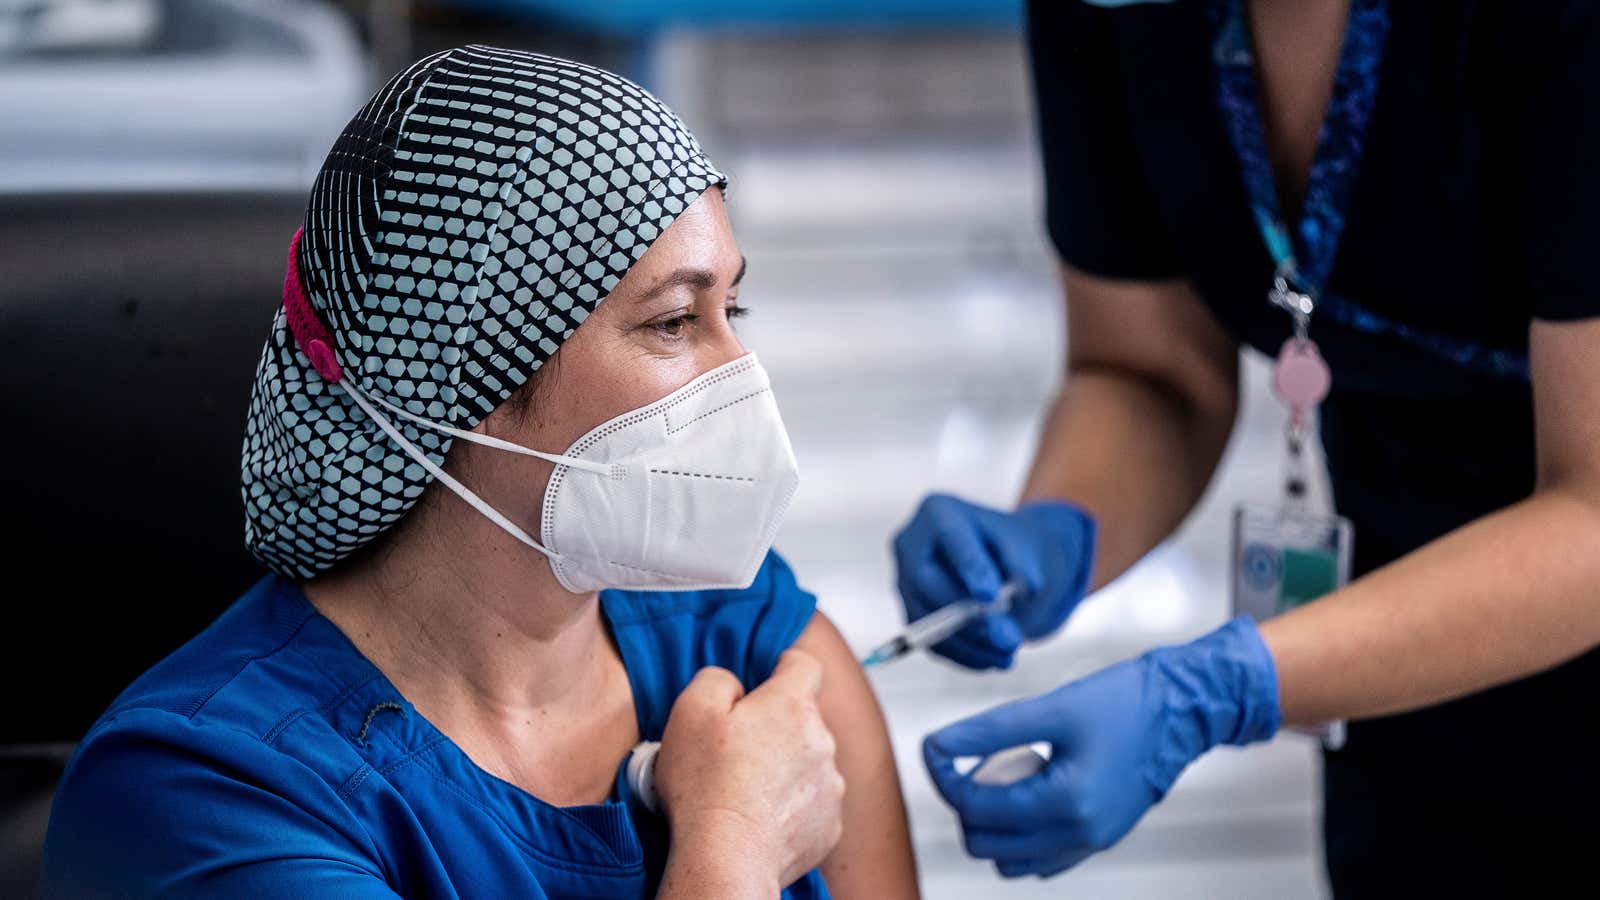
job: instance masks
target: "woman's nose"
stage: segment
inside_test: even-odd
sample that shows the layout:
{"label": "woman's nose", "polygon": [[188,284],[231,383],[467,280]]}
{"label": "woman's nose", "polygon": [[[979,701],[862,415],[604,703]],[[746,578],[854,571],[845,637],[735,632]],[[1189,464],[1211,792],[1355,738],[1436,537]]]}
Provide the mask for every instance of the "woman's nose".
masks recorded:
{"label": "woman's nose", "polygon": [[749,352],[726,316],[718,316],[718,322],[707,336],[701,347],[697,366],[702,373],[718,367],[745,355]]}

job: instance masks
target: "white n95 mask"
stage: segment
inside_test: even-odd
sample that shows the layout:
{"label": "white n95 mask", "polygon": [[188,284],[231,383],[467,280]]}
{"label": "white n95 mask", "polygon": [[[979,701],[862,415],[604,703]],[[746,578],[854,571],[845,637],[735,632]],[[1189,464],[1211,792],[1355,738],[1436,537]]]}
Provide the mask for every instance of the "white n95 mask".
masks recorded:
{"label": "white n95 mask", "polygon": [[547,486],[542,512],[542,536],[558,580],[571,591],[583,592],[606,587],[680,590],[747,587],[753,580],[798,485],[797,465],[764,368],[752,353],[709,372],[657,402],[604,423],[573,444],[563,456],[610,465],[605,475],[558,464]]}
{"label": "white n95 mask", "polygon": [[[799,482],[797,465],[765,371],[752,353],[704,374],[662,399],[597,426],[560,455],[548,454],[502,440],[430,422],[376,397],[367,397],[347,379],[339,382],[384,431],[443,484],[520,541],[547,556],[556,578],[569,592],[584,593],[607,588],[646,590],[693,590],[749,587],[766,554]],[[544,494],[539,542],[427,458],[372,406],[372,402],[407,420],[471,442],[545,459],[556,464]]]}

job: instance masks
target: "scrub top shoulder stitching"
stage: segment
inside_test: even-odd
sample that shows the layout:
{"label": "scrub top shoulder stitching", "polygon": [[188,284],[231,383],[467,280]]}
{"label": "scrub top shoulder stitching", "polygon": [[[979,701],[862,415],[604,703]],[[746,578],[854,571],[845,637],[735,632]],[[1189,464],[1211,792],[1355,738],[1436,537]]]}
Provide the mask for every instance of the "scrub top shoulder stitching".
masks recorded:
{"label": "scrub top shoulder stitching", "polygon": [[143,698],[136,698],[122,705],[113,706],[104,716],[108,719],[127,709],[158,709],[193,720],[216,695],[233,683],[255,662],[271,658],[289,646],[316,613],[309,609],[278,644],[265,652],[236,658],[236,668],[228,675],[209,687],[199,689],[199,693],[187,703],[176,709],[170,709],[148,702]]}
{"label": "scrub top shoulder stitching", "polygon": [[[148,717],[157,720],[173,719],[191,723],[195,727],[229,732],[246,737],[268,749],[277,758],[310,774],[316,781],[337,792],[337,788],[320,773],[295,756],[265,742],[257,735],[235,724],[220,720],[208,720],[195,723],[191,718],[180,713],[154,706],[131,706],[115,714],[109,714],[91,729],[79,746],[79,752],[97,736],[117,724],[144,737],[163,736],[138,726],[128,719]],[[377,876],[387,884],[396,884],[384,864],[377,840],[361,816],[342,803],[342,807],[348,814],[349,823],[358,829],[365,842],[362,848],[366,862],[373,866]],[[316,815],[290,796],[274,792],[274,796],[281,798],[317,821],[326,822],[324,818]],[[165,746],[186,750],[192,748],[183,742],[167,739],[160,742]],[[347,801],[347,797],[340,794],[340,801]]]}
{"label": "scrub top shoulder stitching", "polygon": [[[336,733],[339,733],[330,718],[331,713],[351,697],[373,683],[384,678],[381,672],[374,672],[367,677],[358,680],[347,686],[326,701],[316,706],[301,706],[288,711],[261,739],[275,746],[278,739],[294,723],[309,715],[316,715]],[[305,653],[297,653],[302,659],[308,659]],[[314,660],[309,663],[315,666]]]}
{"label": "scrub top shoulder stitching", "polygon": [[[309,773],[318,782],[332,789],[336,786],[324,775],[290,752],[266,743],[260,735],[231,722],[209,719],[197,723],[179,713],[153,706],[137,706],[120,712],[101,721],[86,736],[80,746],[87,746],[93,739],[118,726],[146,738],[154,737],[161,738],[160,744],[179,749],[193,749],[191,744],[166,738],[162,732],[152,732],[129,720],[133,718],[143,718],[142,714],[149,714],[149,718],[160,720],[168,718],[183,720],[202,730],[213,729],[246,737],[270,751],[275,757]],[[294,802],[292,797],[276,794],[283,799]]]}

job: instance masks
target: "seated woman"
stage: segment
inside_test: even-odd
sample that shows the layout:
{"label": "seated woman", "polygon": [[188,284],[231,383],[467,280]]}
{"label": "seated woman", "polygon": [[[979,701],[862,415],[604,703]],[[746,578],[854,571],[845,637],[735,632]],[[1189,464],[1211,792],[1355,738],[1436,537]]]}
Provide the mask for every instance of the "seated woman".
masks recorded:
{"label": "seated woman", "polygon": [[[271,573],[195,639],[131,685],[83,740],[59,790],[46,845],[44,896],[603,897],[914,897],[917,892],[902,799],[882,715],[843,641],[769,546],[796,483],[793,457],[764,372],[732,331],[743,264],[723,208],[722,177],[673,113],[632,83],[595,68],[524,52],[470,46],[425,58],[390,81],[348,125],[316,180],[254,389],[242,461],[248,544]],[[624,763],[640,741],[660,741],[658,815],[634,788]],[[833,779],[794,780],[807,755]]]}

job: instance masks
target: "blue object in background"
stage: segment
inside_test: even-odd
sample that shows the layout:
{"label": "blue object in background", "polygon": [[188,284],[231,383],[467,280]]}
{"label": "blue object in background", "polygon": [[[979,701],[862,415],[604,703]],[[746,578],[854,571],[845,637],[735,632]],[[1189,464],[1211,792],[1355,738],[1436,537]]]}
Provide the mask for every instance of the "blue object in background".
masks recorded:
{"label": "blue object in background", "polygon": [[761,0],[757,2],[736,2],[732,0],[606,0],[600,4],[590,0],[449,0],[447,5],[503,14],[545,17],[580,29],[626,36],[651,32],[670,26],[896,27],[956,26],[1013,29],[1020,25],[1023,0],[874,0],[868,4],[854,0]]}

